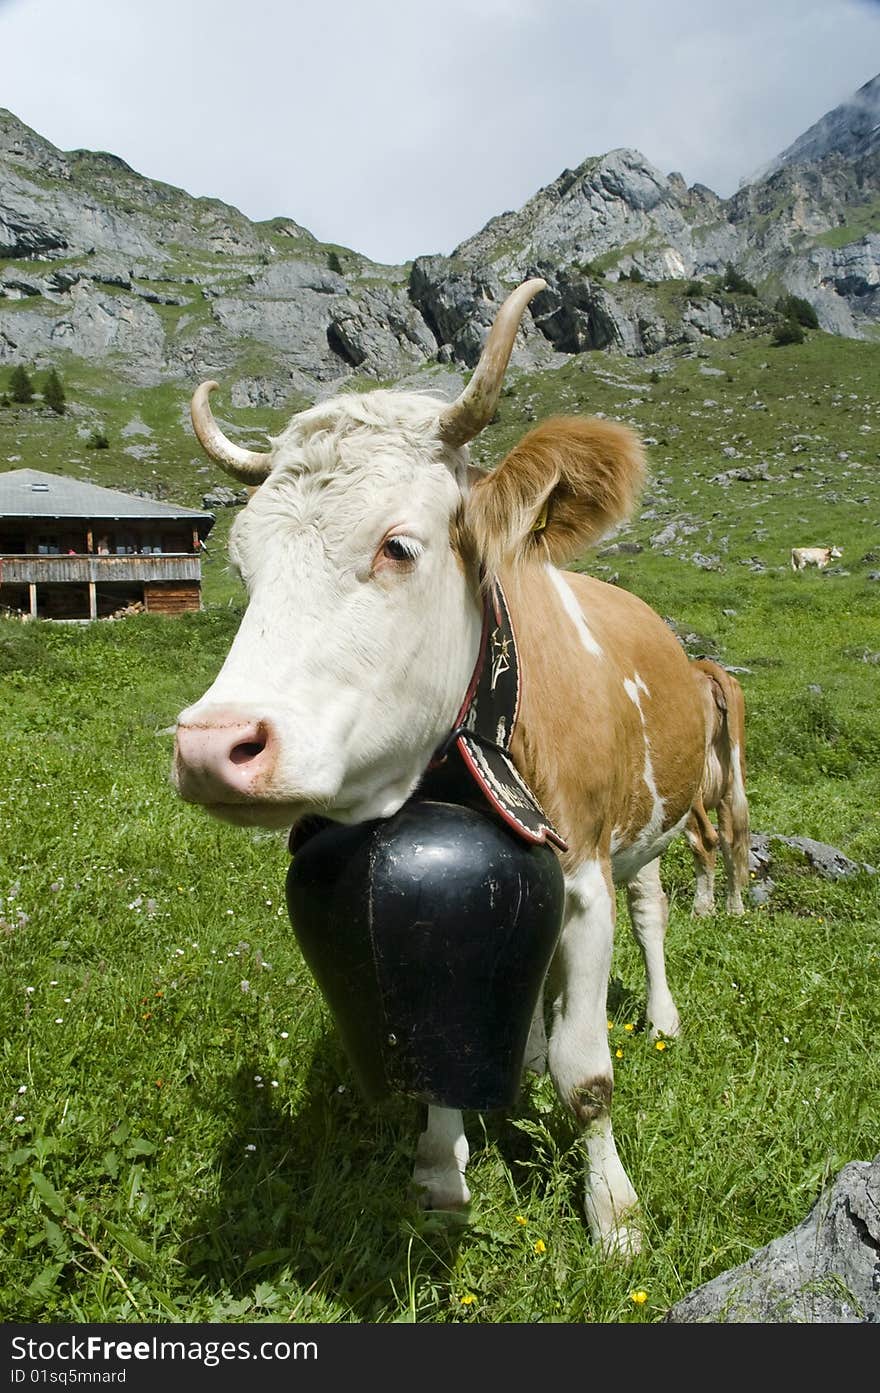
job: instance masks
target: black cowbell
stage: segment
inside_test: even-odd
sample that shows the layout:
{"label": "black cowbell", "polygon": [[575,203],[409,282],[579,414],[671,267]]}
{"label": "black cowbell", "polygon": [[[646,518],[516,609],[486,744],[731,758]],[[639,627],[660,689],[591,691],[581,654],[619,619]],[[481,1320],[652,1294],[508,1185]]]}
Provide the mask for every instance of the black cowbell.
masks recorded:
{"label": "black cowbell", "polygon": [[369,1102],[397,1093],[442,1106],[482,1110],[511,1106],[519,1091],[529,1026],[562,923],[564,884],[558,856],[548,845],[525,842],[494,817],[470,807],[415,797],[390,818],[349,826],[326,824],[296,847],[285,883],[289,916],[305,959],[330,1008],[357,1081]]}

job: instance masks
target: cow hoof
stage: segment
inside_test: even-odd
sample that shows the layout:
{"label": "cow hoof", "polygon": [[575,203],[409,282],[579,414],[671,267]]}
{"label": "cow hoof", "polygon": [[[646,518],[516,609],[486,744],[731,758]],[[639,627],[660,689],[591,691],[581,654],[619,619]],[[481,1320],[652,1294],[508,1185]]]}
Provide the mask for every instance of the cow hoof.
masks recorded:
{"label": "cow hoof", "polygon": [[649,1040],[655,1041],[662,1037],[670,1039],[676,1038],[681,1033],[681,1024],[679,1015],[674,1002],[670,1001],[668,1006],[650,1011],[648,1016],[649,1034]]}
{"label": "cow hoof", "polygon": [[715,907],[713,903],[699,902],[695,902],[692,911],[694,917],[701,918],[707,918],[713,916]]}
{"label": "cow hoof", "polygon": [[423,1210],[433,1212],[442,1212],[461,1220],[467,1219],[471,1200],[471,1194],[462,1177],[460,1184],[453,1183],[448,1184],[413,1181],[412,1190],[417,1204]]}
{"label": "cow hoof", "polygon": [[642,1245],[642,1232],[636,1221],[617,1226],[599,1238],[598,1245],[604,1258],[610,1262],[630,1263],[640,1254]]}

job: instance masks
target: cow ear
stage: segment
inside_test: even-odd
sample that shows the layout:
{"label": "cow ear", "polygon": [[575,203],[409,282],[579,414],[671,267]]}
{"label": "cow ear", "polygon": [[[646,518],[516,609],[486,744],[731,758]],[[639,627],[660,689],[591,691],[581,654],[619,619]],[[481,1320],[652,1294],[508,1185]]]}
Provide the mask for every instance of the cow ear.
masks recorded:
{"label": "cow ear", "polygon": [[638,437],[622,424],[595,418],[561,417],[551,418],[527,434],[491,473],[483,475],[473,484],[466,502],[466,522],[475,550],[489,574],[496,574],[502,565],[543,558],[559,566],[571,561],[629,515],[645,475],[644,453]]}

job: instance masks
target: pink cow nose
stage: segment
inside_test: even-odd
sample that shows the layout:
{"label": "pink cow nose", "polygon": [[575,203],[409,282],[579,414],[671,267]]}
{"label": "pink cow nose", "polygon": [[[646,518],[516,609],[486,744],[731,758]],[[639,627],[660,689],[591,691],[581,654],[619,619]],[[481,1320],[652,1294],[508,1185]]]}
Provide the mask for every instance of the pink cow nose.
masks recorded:
{"label": "pink cow nose", "polygon": [[186,801],[202,803],[243,802],[263,792],[275,762],[278,741],[271,723],[264,719],[250,720],[235,713],[216,710],[198,724],[179,724],[176,733],[174,767],[179,792]]}

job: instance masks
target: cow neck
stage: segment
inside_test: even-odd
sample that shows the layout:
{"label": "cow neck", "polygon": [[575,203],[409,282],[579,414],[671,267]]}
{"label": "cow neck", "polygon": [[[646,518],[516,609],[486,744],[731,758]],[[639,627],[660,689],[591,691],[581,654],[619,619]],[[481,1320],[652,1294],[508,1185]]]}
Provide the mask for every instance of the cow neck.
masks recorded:
{"label": "cow neck", "polygon": [[510,750],[520,706],[521,674],[515,634],[504,590],[497,579],[484,587],[481,640],[476,664],[454,726],[433,757],[420,791],[427,794],[438,773],[456,751],[466,772],[495,813],[523,839],[533,843],[550,842],[564,852],[568,847],[515,766]]}

